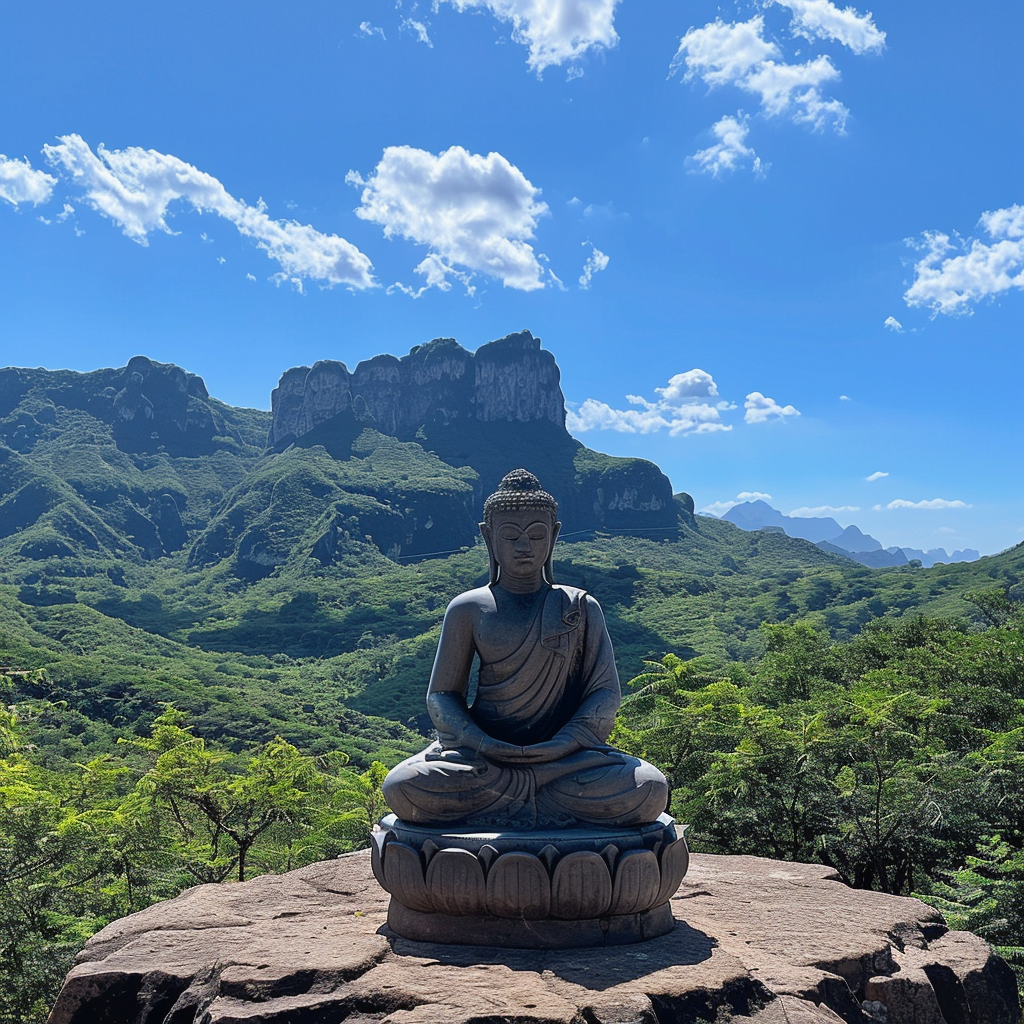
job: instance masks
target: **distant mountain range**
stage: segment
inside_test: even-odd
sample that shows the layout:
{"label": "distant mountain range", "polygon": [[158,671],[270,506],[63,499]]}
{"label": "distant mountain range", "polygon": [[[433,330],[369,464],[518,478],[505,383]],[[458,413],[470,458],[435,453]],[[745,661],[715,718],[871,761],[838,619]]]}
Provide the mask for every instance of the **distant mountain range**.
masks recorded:
{"label": "distant mountain range", "polygon": [[793,517],[784,515],[761,499],[734,505],[721,518],[747,531],[766,530],[782,532],[791,537],[805,539],[830,552],[846,556],[864,565],[877,568],[904,565],[915,559],[927,567],[940,563],[975,561],[981,554],[975,549],[956,550],[950,554],[941,548],[926,551],[905,547],[884,548],[880,542],[853,525],[844,528],[832,517]]}

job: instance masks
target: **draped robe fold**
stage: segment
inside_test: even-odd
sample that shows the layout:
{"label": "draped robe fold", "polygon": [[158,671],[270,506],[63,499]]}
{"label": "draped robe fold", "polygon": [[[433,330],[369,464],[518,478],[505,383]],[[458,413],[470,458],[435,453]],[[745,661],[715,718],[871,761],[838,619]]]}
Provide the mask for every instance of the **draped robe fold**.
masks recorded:
{"label": "draped robe fold", "polygon": [[476,697],[468,713],[487,735],[521,747],[567,736],[580,748],[562,759],[533,766],[494,763],[441,734],[439,741],[392,769],[385,783],[385,798],[402,820],[433,825],[458,824],[505,828],[586,825],[627,826],[652,822],[665,808],[668,790],[664,776],[654,766],[606,745],[621,697],[611,644],[599,605],[583,590],[557,585],[547,588],[521,642],[511,654],[497,661],[481,664]]}

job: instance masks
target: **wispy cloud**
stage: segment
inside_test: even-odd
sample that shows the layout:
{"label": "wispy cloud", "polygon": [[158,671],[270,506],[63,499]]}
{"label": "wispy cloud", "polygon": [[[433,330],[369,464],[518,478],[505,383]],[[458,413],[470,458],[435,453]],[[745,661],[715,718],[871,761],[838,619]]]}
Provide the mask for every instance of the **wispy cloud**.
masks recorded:
{"label": "wispy cloud", "polygon": [[884,327],[897,333],[903,333],[903,324],[894,317],[890,315],[886,319],[883,324]]}
{"label": "wispy cloud", "polygon": [[580,60],[588,51],[614,47],[619,40],[614,26],[614,13],[619,0],[446,0],[460,11],[475,9],[488,10],[495,18],[512,24],[512,36],[515,41],[528,47],[527,65],[540,76],[547,67]]}
{"label": "wispy cloud", "polygon": [[500,153],[474,154],[457,145],[437,155],[407,146],[386,147],[381,160],[367,179],[350,170],[345,181],[362,188],[358,217],[382,225],[386,237],[400,236],[430,249],[415,271],[427,281],[418,291],[400,286],[416,296],[431,286],[448,291],[452,280],[460,281],[471,294],[473,274],[484,274],[500,281],[507,287],[528,291],[543,288],[547,276],[528,240],[533,238],[539,219],[549,211],[547,205],[539,200],[540,191]]}
{"label": "wispy cloud", "polygon": [[761,423],[776,420],[783,420],[788,417],[800,415],[799,411],[791,405],[782,406],[773,399],[756,391],[747,395],[744,405],[745,411],[744,419],[748,424]]}
{"label": "wispy cloud", "polygon": [[840,42],[858,54],[884,49],[886,33],[878,29],[871,13],[861,14],[851,7],[840,9],[828,0],[775,0],[779,4],[791,10],[793,14],[792,32],[809,40],[816,38]]}
{"label": "wispy cloud", "polygon": [[657,399],[649,400],[637,395],[624,396],[633,408],[617,409],[596,399],[587,399],[575,410],[567,410],[567,428],[576,434],[596,429],[645,434],[667,430],[670,435],[699,434],[732,430],[731,426],[721,422],[721,411],[733,407],[727,402],[712,403],[708,400],[719,395],[712,376],[699,368],[672,376],[666,387],[656,388]]}
{"label": "wispy cloud", "polygon": [[821,505],[813,507],[799,507],[791,510],[788,514],[790,517],[805,518],[812,518],[829,517],[838,514],[850,512],[859,512],[861,507],[848,505],[840,506]]}
{"label": "wispy cloud", "polygon": [[915,266],[915,279],[903,296],[908,306],[925,306],[934,314],[971,314],[972,306],[983,299],[1024,287],[1024,205],[1015,205],[981,214],[979,224],[993,241],[988,243],[955,235],[955,241],[943,232],[927,231],[917,240],[907,240],[909,244],[925,253]]}
{"label": "wispy cloud", "polygon": [[868,482],[874,482],[878,480],[890,476],[889,472],[881,471],[876,471],[869,475],[864,479]]}
{"label": "wispy cloud", "polygon": [[27,158],[20,160],[0,154],[0,198],[16,207],[24,202],[37,206],[48,201],[58,180],[45,172],[33,169]]}
{"label": "wispy cloud", "polygon": [[708,173],[715,177],[719,177],[724,173],[729,173],[749,164],[756,175],[762,175],[765,168],[753,149],[745,144],[749,129],[749,119],[739,111],[736,116],[726,115],[712,126],[711,132],[718,141],[706,148],[698,151],[688,159],[688,165],[693,172]]}
{"label": "wispy cloud", "polygon": [[585,290],[589,289],[593,276],[597,273],[606,269],[611,258],[591,243],[587,242],[583,245],[591,245],[592,250],[585,263],[579,281],[580,288]]}
{"label": "wispy cloud", "polygon": [[[905,499],[896,499],[888,503],[885,508],[890,510],[901,509],[922,509],[933,510],[970,508],[974,506],[959,500],[948,500],[940,498],[935,498],[916,502]],[[881,510],[882,506],[874,506],[874,510]]]}
{"label": "wispy cloud", "polygon": [[60,144],[43,147],[47,160],[84,192],[85,199],[94,209],[118,225],[126,236],[144,246],[153,230],[174,234],[167,222],[170,204],[182,200],[201,212],[214,212],[234,225],[241,235],[251,239],[280,265],[284,274],[292,278],[307,278],[328,286],[342,284],[359,290],[375,286],[370,259],[355,246],[339,236],[321,233],[308,225],[270,218],[262,201],[255,207],[231,196],[216,178],[173,156],[136,147],[111,151],[100,145],[95,153],[77,133],[60,137]]}
{"label": "wispy cloud", "polygon": [[411,31],[421,43],[425,44],[428,48],[433,48],[433,43],[429,36],[427,27],[424,22],[410,18],[403,18],[400,24],[401,28]]}
{"label": "wispy cloud", "polygon": [[367,37],[379,36],[382,40],[386,40],[386,36],[383,27],[375,26],[369,21],[365,20],[359,23],[358,29],[359,33]]}

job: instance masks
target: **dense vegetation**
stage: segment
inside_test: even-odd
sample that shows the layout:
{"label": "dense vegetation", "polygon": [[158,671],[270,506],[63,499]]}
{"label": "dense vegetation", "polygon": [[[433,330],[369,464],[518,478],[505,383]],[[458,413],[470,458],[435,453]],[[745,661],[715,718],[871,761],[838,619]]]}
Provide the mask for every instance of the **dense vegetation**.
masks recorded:
{"label": "dense vegetation", "polygon": [[671,779],[675,816],[691,825],[690,838],[697,849],[827,863],[851,886],[918,895],[939,905],[952,925],[979,931],[1024,969],[1024,729],[1024,602],[1011,600],[1002,588],[968,595],[989,623],[985,630],[970,629],[961,621],[913,616],[872,621],[856,638],[840,644],[806,621],[764,626],[765,653],[757,663],[716,664],[711,658],[682,659],[668,654],[633,681],[616,738],[620,744],[657,762]]}

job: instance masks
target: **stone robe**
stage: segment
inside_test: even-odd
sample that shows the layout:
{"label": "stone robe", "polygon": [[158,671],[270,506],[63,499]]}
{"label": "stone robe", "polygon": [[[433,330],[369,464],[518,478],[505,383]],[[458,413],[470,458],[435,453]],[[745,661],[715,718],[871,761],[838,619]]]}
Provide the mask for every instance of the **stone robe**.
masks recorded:
{"label": "stone robe", "polygon": [[621,697],[611,644],[599,604],[582,590],[558,585],[547,588],[518,647],[502,660],[481,664],[476,696],[468,714],[490,737],[523,747],[557,738],[571,738],[581,748],[560,759],[535,765],[497,764],[445,737],[392,769],[384,784],[384,797],[400,819],[418,824],[521,828],[599,825],[628,826],[652,822],[667,806],[667,782],[658,768],[606,745]]}

